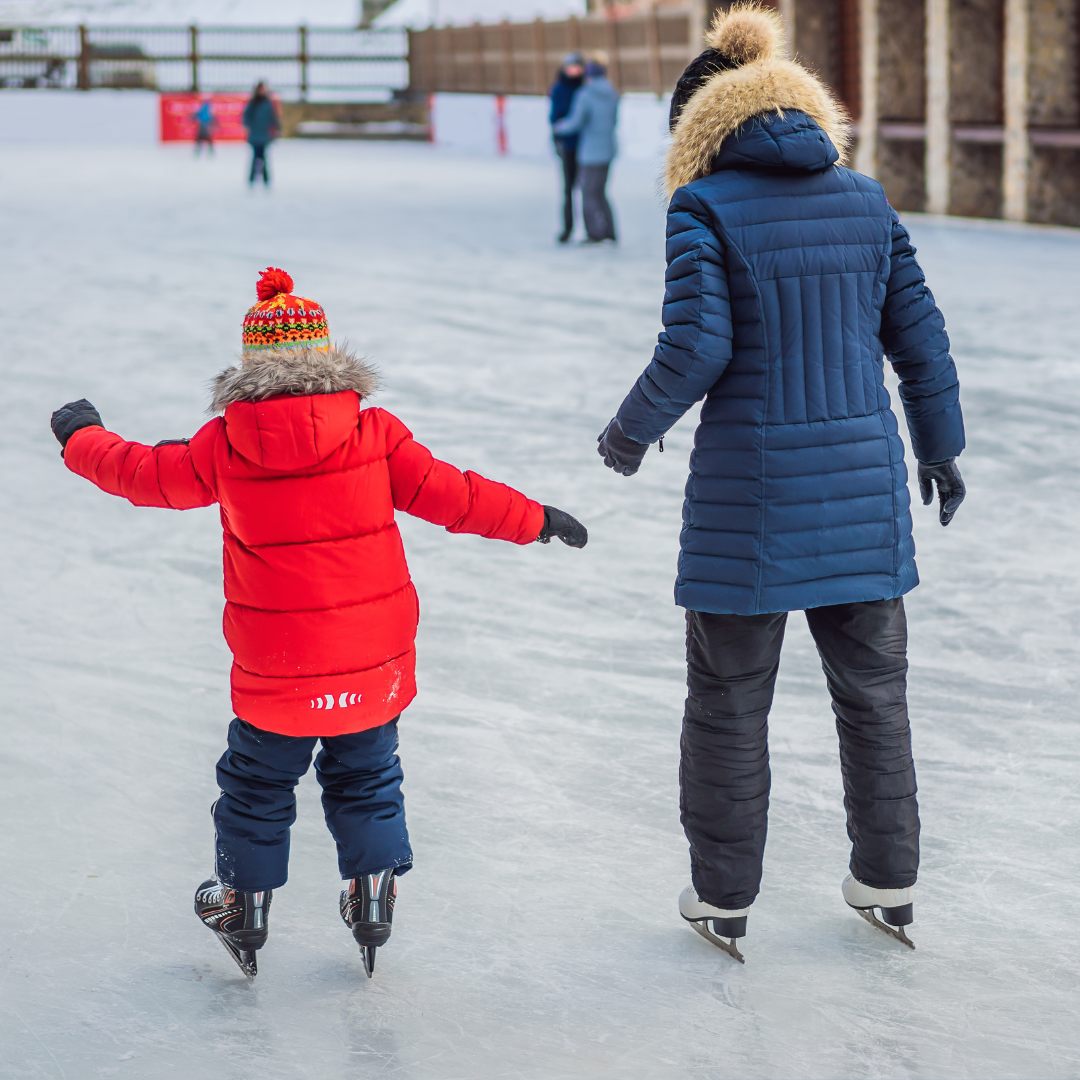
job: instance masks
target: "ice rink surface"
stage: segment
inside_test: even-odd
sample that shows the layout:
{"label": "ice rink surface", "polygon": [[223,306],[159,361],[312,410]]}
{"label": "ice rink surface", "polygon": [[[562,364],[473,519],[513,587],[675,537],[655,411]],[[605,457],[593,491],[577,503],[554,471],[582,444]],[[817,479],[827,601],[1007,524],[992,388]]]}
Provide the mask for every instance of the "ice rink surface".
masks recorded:
{"label": "ice rink surface", "polygon": [[[663,289],[663,212],[649,168],[617,166],[613,193],[624,241],[616,251],[557,247],[553,165],[454,157],[426,146],[291,143],[274,148],[274,192],[246,190],[244,147],[195,162],[186,148],[5,147],[0,160],[3,410],[0,486],[0,709],[0,1077],[398,1078],[1073,1077],[1080,1075],[1078,545],[1080,518],[1080,233],[912,218],[909,225],[952,335],[967,419],[967,501],[947,531],[920,505],[914,525],[923,584],[909,598],[912,715],[924,832],[912,954],[846,910],[838,890],[848,858],[835,733],[822,675],[801,615],[792,615],[772,721],[773,801],[764,878],[739,967],[680,923],[675,902],[689,869],[677,808],[678,741],[684,685],[682,612],[671,603],[692,414],[630,480],[602,468],[594,440],[652,353]],[[515,547],[402,521],[422,608],[418,699],[400,722],[415,870],[402,879],[393,935],[370,983],[337,912],[337,866],[311,773],[302,781],[289,884],[277,892],[257,982],[249,985],[190,909],[194,887],[211,871],[211,804],[229,713],[217,511],[137,510],[66,472],[47,424],[51,410],[85,394],[114,431],[145,442],[190,435],[205,418],[208,379],[234,359],[259,268],[279,265],[328,310],[331,330],[378,363],[387,387],[378,399],[437,454],[579,515],[592,530],[589,548]]]}

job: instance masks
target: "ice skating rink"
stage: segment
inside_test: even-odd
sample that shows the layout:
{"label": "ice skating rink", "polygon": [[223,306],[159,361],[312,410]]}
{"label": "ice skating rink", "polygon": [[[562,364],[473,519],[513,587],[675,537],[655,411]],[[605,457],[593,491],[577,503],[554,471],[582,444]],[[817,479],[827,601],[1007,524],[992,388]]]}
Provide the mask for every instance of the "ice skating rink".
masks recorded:
{"label": "ice skating rink", "polygon": [[[1080,629],[1080,232],[910,218],[914,239],[951,331],[966,411],[968,500],[947,531],[920,505],[914,517],[922,584],[910,597],[912,714],[924,833],[913,954],[872,930],[840,900],[848,853],[835,732],[818,662],[801,616],[792,615],[772,722],[773,801],[764,880],[739,967],[680,923],[675,901],[689,874],[677,805],[678,742],[683,692],[682,615],[671,600],[692,415],[630,480],[602,468],[594,440],[651,354],[663,291],[663,213],[650,168],[618,165],[613,194],[625,241],[617,251],[557,248],[554,165],[456,157],[425,146],[289,143],[274,148],[275,190],[248,192],[243,147],[195,162],[186,148],[4,147],[0,160],[3,416],[0,432],[0,820],[0,1075],[6,1078],[390,1076],[408,1078],[1076,1077],[1080,1072],[1080,725],[1077,633]],[[405,543],[420,596],[419,697],[400,722],[415,870],[402,879],[393,935],[370,983],[336,910],[339,881],[312,774],[301,783],[289,884],[277,892],[257,982],[250,986],[191,911],[193,889],[210,871],[214,768],[230,721],[217,511],[137,510],[66,472],[48,425],[51,410],[85,394],[115,431],[144,443],[190,435],[204,419],[208,379],[234,360],[258,270],[271,263],[291,271],[298,291],[325,304],[332,331],[378,363],[387,387],[376,402],[397,413],[438,456],[505,481],[583,518],[592,533],[588,549],[501,545],[404,518]]]}

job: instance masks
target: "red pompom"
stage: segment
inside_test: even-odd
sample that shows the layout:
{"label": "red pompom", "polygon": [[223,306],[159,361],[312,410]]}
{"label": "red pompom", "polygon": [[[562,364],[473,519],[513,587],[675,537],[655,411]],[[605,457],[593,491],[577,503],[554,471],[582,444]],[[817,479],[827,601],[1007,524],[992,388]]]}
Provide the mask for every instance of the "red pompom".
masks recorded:
{"label": "red pompom", "polygon": [[278,268],[270,267],[260,273],[260,277],[256,287],[257,296],[260,301],[265,301],[281,293],[291,293],[294,286],[293,280],[287,272]]}

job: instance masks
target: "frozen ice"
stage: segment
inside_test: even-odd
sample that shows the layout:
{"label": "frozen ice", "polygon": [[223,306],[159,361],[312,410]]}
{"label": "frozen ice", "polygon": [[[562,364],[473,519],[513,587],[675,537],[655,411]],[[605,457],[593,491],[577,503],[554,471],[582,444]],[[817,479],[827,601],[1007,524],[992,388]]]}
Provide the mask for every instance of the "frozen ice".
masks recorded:
{"label": "frozen ice", "polygon": [[[953,337],[971,445],[961,459],[969,498],[947,531],[919,504],[913,513],[922,585],[910,596],[912,717],[924,831],[913,954],[866,926],[840,900],[848,853],[834,728],[817,659],[800,614],[792,615],[772,720],[773,802],[764,880],[739,967],[680,922],[675,903],[689,870],[677,809],[678,741],[683,693],[682,614],[671,600],[692,415],[629,480],[602,468],[594,440],[651,354],[663,288],[663,211],[649,167],[616,165],[613,196],[624,239],[617,250],[557,247],[557,181],[552,163],[460,157],[422,145],[282,143],[273,150],[274,190],[247,190],[243,146],[197,162],[186,147],[5,146],[0,162],[3,408],[0,502],[2,705],[0,751],[0,1075],[14,1078],[124,1076],[503,1078],[936,1077],[1076,1077],[1080,1071],[1077,925],[1080,921],[1077,530],[1080,525],[1080,233],[912,217],[909,225]],[[415,869],[402,880],[394,934],[370,982],[337,912],[337,867],[310,773],[300,785],[290,882],[278,892],[257,982],[249,985],[190,909],[194,888],[210,870],[214,767],[229,723],[228,654],[220,633],[220,531],[216,511],[136,510],[65,471],[47,423],[51,410],[85,394],[115,431],[145,442],[190,435],[204,419],[208,379],[235,358],[258,269],[282,265],[386,378],[381,398],[437,454],[581,516],[592,532],[587,549],[492,544],[403,517],[405,543],[421,599],[419,698],[400,721]]]}

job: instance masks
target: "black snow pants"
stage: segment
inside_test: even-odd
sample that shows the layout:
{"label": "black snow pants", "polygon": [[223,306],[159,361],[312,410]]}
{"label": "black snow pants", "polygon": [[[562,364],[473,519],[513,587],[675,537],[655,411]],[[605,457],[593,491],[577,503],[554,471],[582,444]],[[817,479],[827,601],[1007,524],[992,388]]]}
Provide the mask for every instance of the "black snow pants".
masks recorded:
{"label": "black snow pants", "polygon": [[577,181],[578,167],[576,153],[576,144],[568,147],[561,141],[556,141],[557,152],[561,162],[563,175],[563,237],[568,238],[573,233],[574,221],[573,192]]}
{"label": "black snow pants", "polygon": [[270,177],[266,153],[268,143],[251,143],[253,153],[249,179],[249,183],[254,184],[260,172],[265,186],[270,184]]}
{"label": "black snow pants", "polygon": [[582,191],[583,217],[588,237],[592,241],[615,240],[616,236],[612,210],[606,195],[606,188],[610,164],[579,164]]}
{"label": "black snow pants", "polygon": [[[767,742],[767,726],[788,612],[743,617],[687,611],[688,690],[681,743],[680,815],[691,849],[692,880],[701,900],[722,908],[739,909],[750,905],[759,891],[766,834],[770,777]],[[876,888],[902,888],[915,884],[919,853],[919,822],[906,700],[906,620],[902,598],[807,609],[805,614],[820,655],[832,699],[839,739],[848,833],[852,844],[850,869],[857,880]]]}

